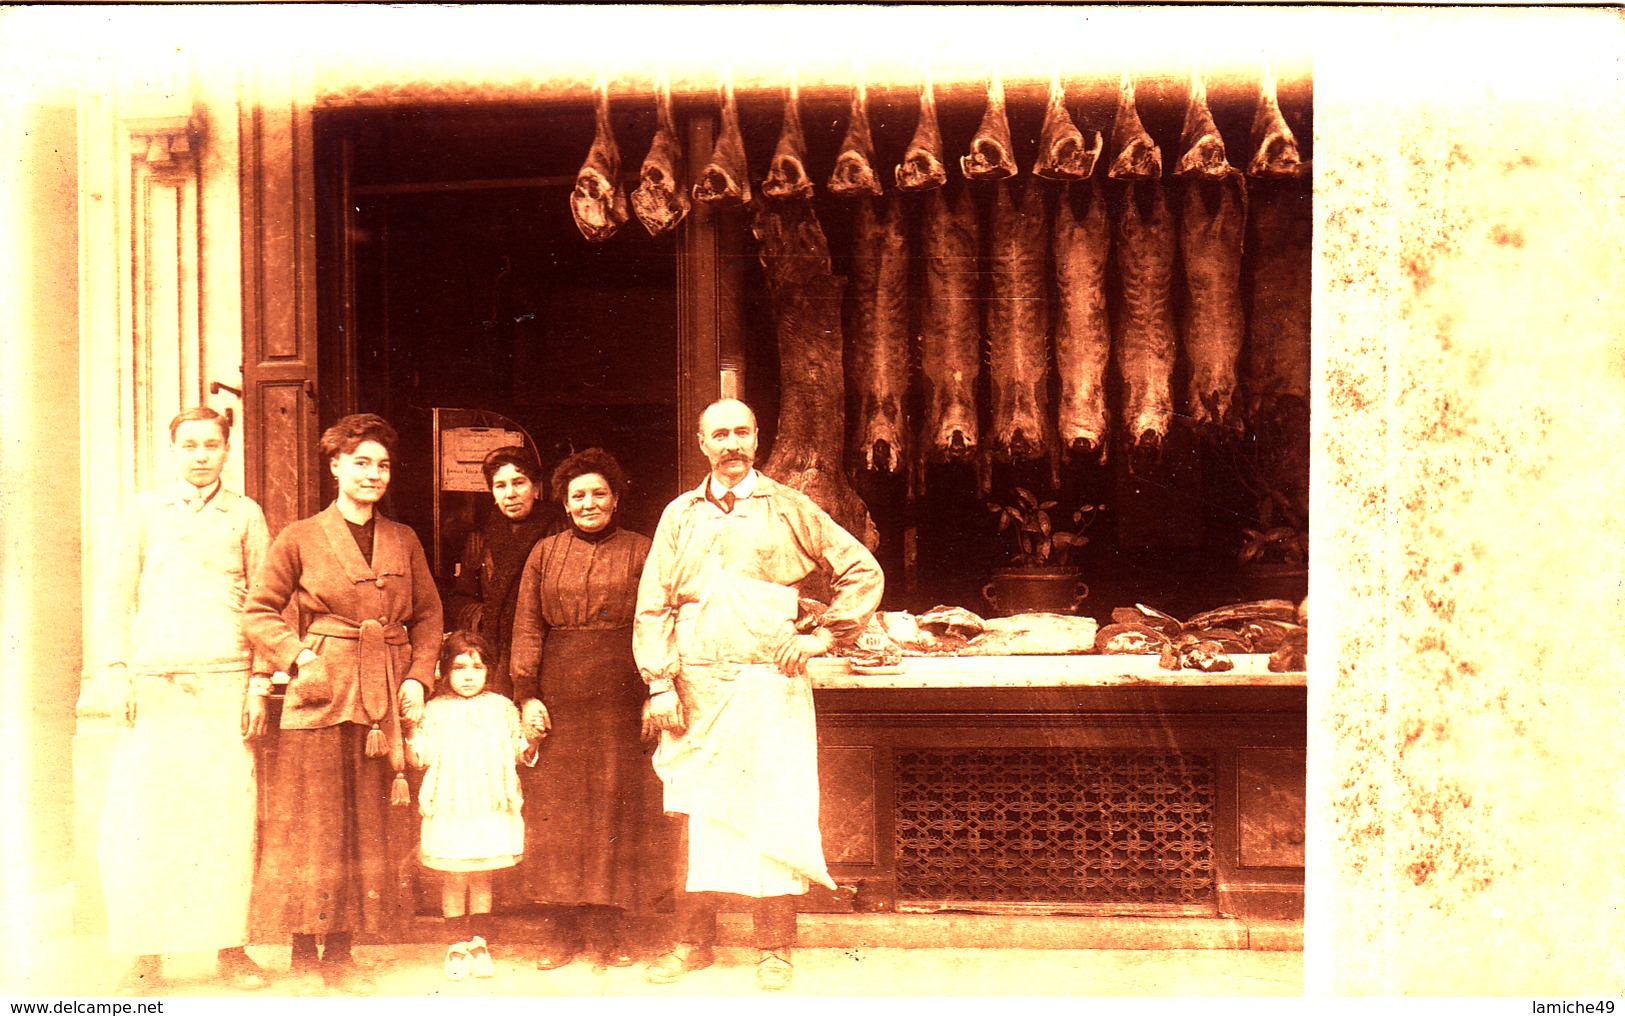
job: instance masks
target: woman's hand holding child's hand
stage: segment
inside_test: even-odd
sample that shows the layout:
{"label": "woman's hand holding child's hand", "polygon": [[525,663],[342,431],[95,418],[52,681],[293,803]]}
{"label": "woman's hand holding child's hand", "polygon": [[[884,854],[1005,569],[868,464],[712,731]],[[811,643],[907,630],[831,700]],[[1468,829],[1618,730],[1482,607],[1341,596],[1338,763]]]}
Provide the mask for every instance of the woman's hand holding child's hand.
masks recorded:
{"label": "woman's hand holding child's hand", "polygon": [[543,739],[551,729],[551,721],[548,711],[541,701],[536,699],[527,699],[523,705],[521,716],[527,740],[534,743]]}
{"label": "woman's hand holding child's hand", "polygon": [[402,682],[398,695],[398,704],[403,719],[410,724],[417,724],[422,721],[424,713],[424,688],[418,681],[410,678]]}

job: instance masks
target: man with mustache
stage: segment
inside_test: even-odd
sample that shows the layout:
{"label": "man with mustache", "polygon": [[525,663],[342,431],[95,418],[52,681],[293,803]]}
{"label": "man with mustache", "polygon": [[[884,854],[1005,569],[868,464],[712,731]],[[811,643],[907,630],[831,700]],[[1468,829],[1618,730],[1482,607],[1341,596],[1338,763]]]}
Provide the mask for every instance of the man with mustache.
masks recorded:
{"label": "man with mustache", "polygon": [[[816,882],[833,889],[824,861],[818,827],[816,732],[806,661],[860,634],[882,598],[883,574],[870,552],[804,495],[754,471],[758,424],[749,406],[728,398],[706,408],[699,421],[698,444],[713,468],[701,486],[672,500],[661,518],[640,582],[634,637],[635,659],[650,689],[648,717],[663,733],[653,762],[665,785],[665,811],[686,816],[686,874],[677,894],[679,943],[645,970],[646,980],[667,984],[714,962],[717,892],[753,897],[754,940],[761,952],[755,977],[760,988],[778,991],[791,982],[796,897]],[[797,625],[799,586],[820,572],[829,583],[830,605],[815,623]]]}

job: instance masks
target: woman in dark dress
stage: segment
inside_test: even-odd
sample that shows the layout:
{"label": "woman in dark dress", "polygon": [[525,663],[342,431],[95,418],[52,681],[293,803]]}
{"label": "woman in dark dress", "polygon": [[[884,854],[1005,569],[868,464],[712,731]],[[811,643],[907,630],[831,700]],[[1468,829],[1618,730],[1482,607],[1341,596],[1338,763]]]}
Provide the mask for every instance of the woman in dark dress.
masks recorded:
{"label": "woman in dark dress", "polygon": [[528,556],[539,539],[559,530],[564,525],[557,509],[542,498],[546,479],[536,458],[525,448],[510,445],[488,453],[481,467],[496,508],[483,527],[468,536],[449,606],[450,628],[476,631],[488,641],[498,656],[489,669],[487,689],[509,697],[513,691],[508,662],[520,577]]}
{"label": "woman in dark dress", "polygon": [[553,907],[555,934],[537,967],[549,969],[567,964],[582,950],[597,967],[630,965],[623,925],[627,911],[645,908],[651,897],[671,887],[664,846],[661,789],[640,737],[645,690],[632,655],[632,632],[637,586],[651,540],[615,526],[614,511],[627,485],[618,463],[601,449],[589,449],[565,459],[553,473],[552,488],[571,520],[571,528],[541,541],[529,556],[520,584],[511,655],[512,680],[527,730],[546,733],[534,767],[522,769],[527,840],[520,873],[529,899]]}

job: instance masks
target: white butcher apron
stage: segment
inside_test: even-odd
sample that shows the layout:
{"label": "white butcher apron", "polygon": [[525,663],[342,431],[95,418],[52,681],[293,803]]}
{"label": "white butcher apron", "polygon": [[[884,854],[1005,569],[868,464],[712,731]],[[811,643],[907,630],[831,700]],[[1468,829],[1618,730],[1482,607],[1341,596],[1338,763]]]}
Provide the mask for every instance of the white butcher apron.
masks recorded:
{"label": "white butcher apron", "polygon": [[256,786],[253,752],[242,737],[240,725],[248,673],[156,674],[133,673],[138,707],[135,729],[125,731],[114,748],[98,850],[108,922],[108,947],[113,953],[150,954],[211,950],[242,945],[247,941],[248,909],[255,860]]}
{"label": "white butcher apron", "polygon": [[772,664],[774,650],[793,637],[798,595],[792,588],[730,574],[712,558],[706,563],[699,602],[683,605],[678,616],[676,636],[681,673],[676,682],[687,725],[682,735],[664,732],[653,763],[665,786],[665,811],[688,814],[688,892],[715,891],[755,897],[803,894],[814,881],[833,890],[819,835],[815,712],[807,677],[787,678]]}

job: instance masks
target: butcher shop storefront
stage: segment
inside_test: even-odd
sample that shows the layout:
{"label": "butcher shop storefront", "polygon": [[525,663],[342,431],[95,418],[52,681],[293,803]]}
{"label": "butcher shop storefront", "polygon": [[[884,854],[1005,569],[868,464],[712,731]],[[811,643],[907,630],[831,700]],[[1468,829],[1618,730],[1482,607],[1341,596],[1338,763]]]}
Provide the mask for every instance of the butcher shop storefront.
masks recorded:
{"label": "butcher shop storefront", "polygon": [[[808,51],[798,60],[608,59],[426,59],[429,42],[378,61],[292,54],[237,67],[181,50],[136,81],[104,81],[81,99],[80,191],[98,195],[84,221],[83,362],[121,362],[131,370],[88,373],[83,384],[86,475],[105,463],[125,494],[151,482],[171,414],[200,401],[234,416],[242,488],[262,504],[273,533],[333,497],[315,450],[320,430],[349,412],[382,414],[402,435],[386,512],[416,529],[447,591],[465,539],[493,508],[476,465],[488,448],[520,441],[547,467],[587,446],[609,449],[632,479],[620,525],[650,534],[666,502],[706,474],[692,434],[704,405],[734,395],[757,410],[764,472],[805,492],[872,548],[886,573],[885,603],[853,656],[814,660],[824,847],[838,889],[807,895],[803,911],[930,921],[943,914],[1210,919],[1236,928],[1303,917],[1313,88],[1308,63],[1292,52],[1114,50],[1103,41],[995,58],[946,45],[907,60]],[[98,717],[80,717],[80,853],[94,846]],[[84,531],[86,596],[117,527]]]}

